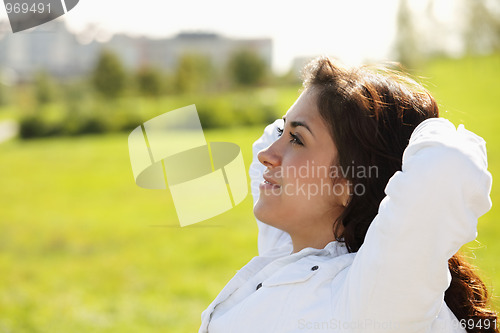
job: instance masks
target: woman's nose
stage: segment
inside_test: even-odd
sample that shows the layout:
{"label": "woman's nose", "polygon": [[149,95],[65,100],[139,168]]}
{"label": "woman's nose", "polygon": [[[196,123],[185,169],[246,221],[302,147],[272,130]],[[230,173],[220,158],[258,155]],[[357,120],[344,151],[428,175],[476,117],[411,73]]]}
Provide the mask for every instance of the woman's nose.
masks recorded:
{"label": "woman's nose", "polygon": [[280,166],[281,162],[281,158],[279,154],[277,153],[276,148],[276,141],[272,144],[258,153],[258,160],[265,166],[269,168]]}

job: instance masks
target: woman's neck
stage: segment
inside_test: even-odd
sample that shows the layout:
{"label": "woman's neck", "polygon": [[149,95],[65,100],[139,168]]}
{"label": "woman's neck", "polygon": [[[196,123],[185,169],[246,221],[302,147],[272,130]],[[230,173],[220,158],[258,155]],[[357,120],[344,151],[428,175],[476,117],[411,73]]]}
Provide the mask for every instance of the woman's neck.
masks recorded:
{"label": "woman's neck", "polygon": [[289,233],[292,239],[293,249],[292,253],[296,253],[307,247],[319,249],[322,249],[329,243],[336,240],[333,230],[332,225],[327,228],[323,229],[310,230],[306,233],[302,232],[300,234],[294,233]]}

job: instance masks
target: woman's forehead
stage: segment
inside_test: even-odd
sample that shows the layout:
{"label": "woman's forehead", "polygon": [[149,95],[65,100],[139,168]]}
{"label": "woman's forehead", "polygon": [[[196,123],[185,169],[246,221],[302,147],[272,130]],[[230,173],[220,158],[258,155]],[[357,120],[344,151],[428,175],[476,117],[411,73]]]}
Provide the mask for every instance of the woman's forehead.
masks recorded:
{"label": "woman's forehead", "polygon": [[297,122],[306,123],[311,129],[315,128],[317,132],[319,130],[327,130],[327,126],[320,114],[317,105],[316,98],[316,94],[308,89],[303,92],[287,112],[283,118],[287,122]]}
{"label": "woman's forehead", "polygon": [[320,115],[317,107],[314,94],[308,90],[304,90],[295,102],[290,108],[287,112],[283,118],[287,120],[313,120]]}

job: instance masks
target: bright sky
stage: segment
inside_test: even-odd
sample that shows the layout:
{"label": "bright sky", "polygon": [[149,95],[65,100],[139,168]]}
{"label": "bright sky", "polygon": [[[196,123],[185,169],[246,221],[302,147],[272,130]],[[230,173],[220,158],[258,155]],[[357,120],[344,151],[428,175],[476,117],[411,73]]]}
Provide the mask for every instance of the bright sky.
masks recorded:
{"label": "bright sky", "polygon": [[273,39],[273,67],[279,71],[288,69],[294,57],[327,54],[337,56],[349,63],[357,63],[367,58],[374,59],[386,59],[394,36],[397,0],[374,1],[370,0],[313,0],[307,1],[258,0],[246,1],[224,0],[201,1],[191,0],[176,1],[154,0],[80,0],[79,4],[66,15],[66,20],[73,30],[82,30],[90,22],[95,22],[104,35],[108,32],[126,32],[136,35],[146,35],[156,37],[172,36],[180,31],[200,30],[217,32],[229,37],[269,37]]}
{"label": "bright sky", "polygon": [[[282,71],[287,70],[295,57],[325,54],[336,56],[348,63],[359,63],[366,60],[382,61],[391,60],[390,53],[396,30],[395,25],[398,0],[306,0],[258,0],[246,1],[224,0],[184,0],[178,1],[154,0],[80,0],[77,6],[64,16],[72,31],[81,31],[92,22],[99,32],[97,37],[101,39],[109,37],[110,33],[123,32],[135,35],[145,35],[153,37],[170,37],[181,31],[206,31],[215,32],[230,37],[269,37],[273,39],[273,66],[275,70]],[[441,0],[440,2],[449,2],[454,0]],[[0,12],[0,19],[6,14]],[[416,0],[411,3],[423,2]]]}

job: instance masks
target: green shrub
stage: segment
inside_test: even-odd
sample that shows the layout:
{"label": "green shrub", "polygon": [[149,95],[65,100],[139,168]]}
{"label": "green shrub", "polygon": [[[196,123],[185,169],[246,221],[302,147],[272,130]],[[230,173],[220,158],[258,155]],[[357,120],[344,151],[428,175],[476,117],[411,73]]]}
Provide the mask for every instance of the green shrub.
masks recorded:
{"label": "green shrub", "polygon": [[55,136],[59,135],[63,132],[61,123],[51,121],[46,117],[38,113],[36,114],[32,114],[21,117],[19,127],[19,133],[20,137],[25,139],[30,138],[40,137]]}
{"label": "green shrub", "polygon": [[231,109],[229,104],[226,101],[213,99],[204,102],[198,103],[196,105],[201,124],[205,129],[210,128],[217,128],[230,126],[235,123],[236,119],[234,114]]}
{"label": "green shrub", "polygon": [[21,117],[19,127],[19,134],[21,138],[30,138],[44,136],[45,131],[44,124],[40,117],[36,115],[29,115]]}

